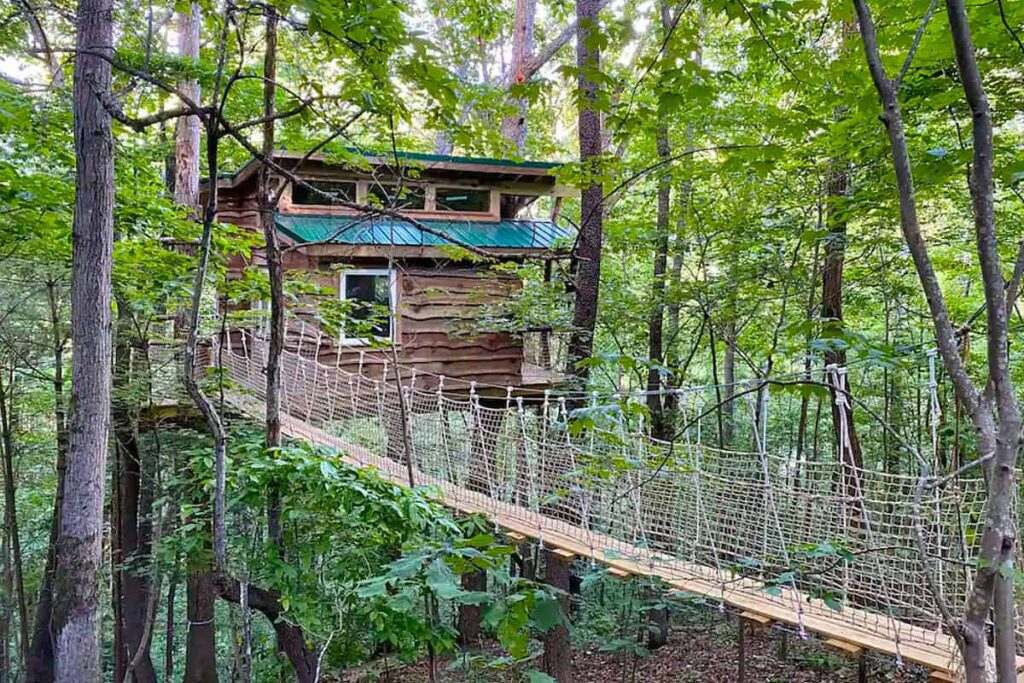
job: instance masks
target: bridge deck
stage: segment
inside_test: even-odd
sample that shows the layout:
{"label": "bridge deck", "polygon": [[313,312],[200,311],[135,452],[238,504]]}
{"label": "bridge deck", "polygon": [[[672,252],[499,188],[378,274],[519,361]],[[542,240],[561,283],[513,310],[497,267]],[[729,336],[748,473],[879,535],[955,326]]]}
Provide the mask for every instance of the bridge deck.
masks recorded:
{"label": "bridge deck", "polygon": [[[955,640],[947,634],[849,606],[837,612],[796,589],[783,589],[780,595],[770,595],[760,581],[738,576],[730,572],[659,555],[642,547],[630,546],[624,550],[622,541],[583,529],[519,506],[496,504],[488,496],[414,470],[415,484],[436,487],[445,506],[462,512],[483,514],[507,532],[541,540],[546,547],[558,548],[602,564],[618,575],[656,576],[679,591],[721,602],[736,610],[762,616],[775,622],[805,629],[809,634],[891,656],[922,666],[940,677],[958,681]],[[285,414],[281,417],[283,430],[289,436],[338,450],[348,464],[375,468],[383,477],[400,485],[409,485],[406,465],[345,441],[308,423]],[[235,397],[234,403],[245,412],[260,416],[263,407],[259,402]],[[1024,682],[1024,673],[1017,680]]]}

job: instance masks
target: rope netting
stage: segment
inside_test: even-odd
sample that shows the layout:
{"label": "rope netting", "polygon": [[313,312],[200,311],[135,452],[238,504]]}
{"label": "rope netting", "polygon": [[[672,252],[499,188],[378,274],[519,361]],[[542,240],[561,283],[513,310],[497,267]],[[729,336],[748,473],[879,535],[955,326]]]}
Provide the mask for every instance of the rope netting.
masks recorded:
{"label": "rope netting", "polygon": [[[342,450],[350,461],[388,472],[397,482],[407,479],[407,457],[412,459],[415,484],[437,486],[452,507],[486,513],[503,526],[525,529],[543,544],[564,545],[568,538],[595,562],[629,561],[637,572],[660,576],[674,585],[742,609],[746,603],[780,610],[800,632],[829,633],[836,626],[896,658],[919,662],[955,661],[955,645],[941,619],[925,570],[955,614],[962,609],[972,572],[971,561],[981,533],[985,488],[980,474],[944,479],[854,467],[846,462],[797,460],[791,452],[772,453],[767,389],[746,395],[755,437],[750,451],[720,449],[706,443],[698,416],[706,409],[706,391],[679,391],[680,424],[689,424],[674,443],[660,442],[624,426],[579,428],[565,399],[546,393],[541,401],[526,403],[509,389],[504,398],[482,397],[474,390],[460,394],[446,392],[443,377],[436,389],[415,388],[415,376],[384,367],[383,380],[317,362],[319,348],[283,354],[283,410],[289,434]],[[218,353],[231,386],[230,397],[241,409],[258,415],[265,392],[266,341],[244,335],[242,344]],[[842,390],[843,372],[832,371],[829,381]],[[925,565],[919,555],[919,539],[928,557]]]}

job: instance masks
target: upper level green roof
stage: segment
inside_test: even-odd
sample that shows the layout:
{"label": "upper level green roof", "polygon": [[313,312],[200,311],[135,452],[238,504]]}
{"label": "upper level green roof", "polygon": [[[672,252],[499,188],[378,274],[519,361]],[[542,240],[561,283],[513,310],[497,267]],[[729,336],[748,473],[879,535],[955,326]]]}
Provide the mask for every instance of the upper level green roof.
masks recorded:
{"label": "upper level green roof", "polygon": [[[539,219],[507,219],[499,221],[456,220],[418,220],[432,232],[426,232],[407,221],[385,217],[375,217],[368,220],[364,217],[328,215],[299,215],[277,214],[276,221],[277,228],[297,243],[324,242],[335,244],[385,246],[450,246],[462,244],[480,248],[550,250],[569,247],[573,232],[551,221]],[[452,238],[447,240],[439,234]]]}
{"label": "upper level green roof", "polygon": [[[535,176],[541,171],[540,176],[545,176],[547,171],[561,167],[563,163],[531,160],[515,160],[484,157],[475,157],[400,151],[377,151],[351,147],[347,147],[342,151],[350,155],[359,156],[379,165],[397,165],[394,161],[409,162],[413,165],[427,168],[438,165],[446,165],[460,167],[479,167],[479,172],[495,172],[514,173],[519,170]],[[218,175],[218,179],[231,181],[244,174],[253,166],[259,162],[253,157],[234,172],[223,172]],[[302,158],[302,154],[279,149],[274,156],[293,158]],[[324,160],[325,156],[320,153],[309,158],[310,161]]]}

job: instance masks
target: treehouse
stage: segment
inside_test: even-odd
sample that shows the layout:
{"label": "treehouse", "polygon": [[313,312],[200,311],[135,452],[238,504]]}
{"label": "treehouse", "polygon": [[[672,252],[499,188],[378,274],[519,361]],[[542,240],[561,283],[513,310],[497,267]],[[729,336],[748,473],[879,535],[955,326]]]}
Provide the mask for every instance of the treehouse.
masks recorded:
{"label": "treehouse", "polygon": [[[480,394],[498,393],[498,387],[513,386],[541,390],[558,383],[558,353],[547,329],[517,330],[500,309],[521,289],[522,283],[506,264],[538,259],[546,261],[544,272],[550,273],[550,260],[566,256],[575,234],[557,222],[562,199],[572,191],[558,184],[553,173],[558,164],[404,153],[378,155],[348,153],[339,159],[277,152],[273,160],[302,184],[280,175],[274,177],[281,194],[274,216],[287,279],[301,277],[318,286],[316,295],[305,295],[289,314],[286,348],[357,373],[393,377],[395,358],[406,382],[415,371],[419,387],[436,387],[443,375],[446,390],[466,391],[474,381]],[[252,160],[232,175],[219,177],[219,220],[259,231],[257,189],[260,162]],[[330,303],[344,313],[338,330],[321,322]],[[259,251],[247,263],[240,260],[231,266],[237,274],[247,265],[266,263]],[[252,308],[266,308],[267,303],[256,301]],[[232,343],[243,343],[236,332]],[[371,212],[354,205],[375,207]]]}

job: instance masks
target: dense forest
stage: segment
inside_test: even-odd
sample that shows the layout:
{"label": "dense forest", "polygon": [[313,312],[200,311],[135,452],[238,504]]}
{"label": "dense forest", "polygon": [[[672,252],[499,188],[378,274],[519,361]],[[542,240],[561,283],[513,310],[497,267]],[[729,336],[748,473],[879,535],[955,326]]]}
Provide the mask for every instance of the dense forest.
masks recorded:
{"label": "dense forest", "polygon": [[0,682],[97,681],[648,681],[1017,680],[1024,652],[1018,520],[1022,311],[1017,301],[1024,278],[1024,5],[1010,0],[574,0],[149,0],[5,0],[0,35],[0,435],[3,529],[0,545]]}

